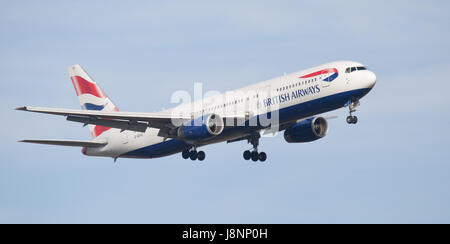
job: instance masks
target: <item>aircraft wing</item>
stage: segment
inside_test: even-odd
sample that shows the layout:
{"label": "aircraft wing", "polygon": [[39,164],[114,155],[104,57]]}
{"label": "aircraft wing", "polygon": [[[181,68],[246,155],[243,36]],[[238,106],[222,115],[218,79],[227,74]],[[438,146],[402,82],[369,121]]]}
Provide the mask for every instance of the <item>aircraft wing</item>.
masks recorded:
{"label": "aircraft wing", "polygon": [[84,123],[85,125],[90,124],[108,127],[141,132],[145,132],[148,127],[163,129],[164,128],[172,128],[172,120],[175,120],[183,122],[191,120],[191,117],[175,117],[169,113],[148,113],[126,112],[110,112],[91,110],[85,110],[63,109],[56,108],[34,107],[20,107],[15,110],[57,115],[68,117],[67,120],[77,122]]}
{"label": "aircraft wing", "polygon": [[104,146],[108,143],[104,142],[103,142],[83,141],[67,140],[23,140],[18,142],[33,143],[39,144],[54,145],[66,146],[83,147],[97,147]]}

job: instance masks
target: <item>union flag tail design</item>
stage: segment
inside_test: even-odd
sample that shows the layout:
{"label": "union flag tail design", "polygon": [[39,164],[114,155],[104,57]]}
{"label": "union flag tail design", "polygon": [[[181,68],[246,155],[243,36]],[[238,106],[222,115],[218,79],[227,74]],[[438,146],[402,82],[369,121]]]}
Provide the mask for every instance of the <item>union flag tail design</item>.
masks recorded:
{"label": "union flag tail design", "polygon": [[[81,108],[85,110],[114,111],[119,111],[117,107],[114,104],[103,91],[86,72],[80,65],[73,65],[68,68],[69,74],[71,79],[77,95],[80,102]],[[112,128],[93,125],[89,125],[90,130],[93,138],[95,138]]]}

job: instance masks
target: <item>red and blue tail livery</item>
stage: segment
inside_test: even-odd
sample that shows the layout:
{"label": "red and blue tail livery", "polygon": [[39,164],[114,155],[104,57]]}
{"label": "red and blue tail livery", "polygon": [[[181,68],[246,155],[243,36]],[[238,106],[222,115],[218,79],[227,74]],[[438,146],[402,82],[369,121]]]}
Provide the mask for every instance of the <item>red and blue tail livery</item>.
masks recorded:
{"label": "red and blue tail livery", "polygon": [[[80,65],[74,65],[68,68],[71,80],[83,110],[110,111],[119,111],[118,109],[108,97],[105,93]],[[95,138],[99,136],[106,131],[110,130],[112,128],[96,125],[90,125],[89,127],[91,131],[92,136]]]}

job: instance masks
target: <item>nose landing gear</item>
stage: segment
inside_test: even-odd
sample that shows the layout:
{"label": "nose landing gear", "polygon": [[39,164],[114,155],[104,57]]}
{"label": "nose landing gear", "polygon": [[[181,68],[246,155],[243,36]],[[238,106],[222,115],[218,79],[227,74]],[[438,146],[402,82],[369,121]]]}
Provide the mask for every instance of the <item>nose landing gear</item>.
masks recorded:
{"label": "nose landing gear", "polygon": [[248,150],[244,151],[243,156],[245,160],[252,160],[253,162],[257,162],[258,160],[261,162],[265,162],[267,158],[267,154],[264,152],[258,152],[258,148],[260,136],[259,133],[255,133],[254,135],[253,133],[247,141],[253,145],[253,149],[252,151]]}
{"label": "nose landing gear", "polygon": [[356,124],[358,121],[358,117],[356,116],[348,116],[346,119],[347,123],[350,124]]}
{"label": "nose landing gear", "polygon": [[346,122],[349,124],[356,124],[358,121],[358,117],[351,114],[356,111],[356,106],[357,108],[360,104],[360,102],[358,101],[351,101],[349,104],[349,113],[350,115],[346,118]]}

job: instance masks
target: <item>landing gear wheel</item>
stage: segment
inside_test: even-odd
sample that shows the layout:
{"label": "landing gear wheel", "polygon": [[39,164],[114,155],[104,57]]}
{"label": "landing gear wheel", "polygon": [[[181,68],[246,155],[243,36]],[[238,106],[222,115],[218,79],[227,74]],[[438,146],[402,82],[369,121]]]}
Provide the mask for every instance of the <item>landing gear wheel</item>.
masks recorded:
{"label": "landing gear wheel", "polygon": [[183,159],[188,159],[190,156],[190,151],[188,149],[184,149],[186,150],[183,150],[182,155]]}
{"label": "landing gear wheel", "polygon": [[197,160],[198,156],[198,153],[195,151],[191,151],[190,154],[190,159],[193,161]]}
{"label": "landing gear wheel", "polygon": [[348,124],[355,124],[359,121],[358,120],[357,116],[348,116],[346,120]]}
{"label": "landing gear wheel", "polygon": [[244,151],[243,156],[245,160],[250,160],[252,155],[251,156],[251,152],[249,150],[245,150],[247,151]]}
{"label": "landing gear wheel", "polygon": [[197,154],[197,158],[199,161],[203,161],[205,158],[205,153],[203,151],[199,151]]}
{"label": "landing gear wheel", "polygon": [[257,161],[259,160],[259,155],[257,151],[253,151],[252,153],[251,151],[251,157],[252,161],[256,162]]}
{"label": "landing gear wheel", "polygon": [[259,152],[258,158],[259,156],[259,160],[262,162],[265,162],[267,158],[267,156],[265,152],[261,152],[260,154]]}
{"label": "landing gear wheel", "polygon": [[261,137],[262,136],[258,133],[260,132],[255,132],[253,133],[247,137],[248,143],[252,144],[253,148],[253,150],[252,151],[248,150],[244,151],[243,156],[245,160],[252,160],[253,162],[257,162],[258,160],[262,162],[266,161],[267,157],[266,153],[263,152],[259,153],[258,152],[259,140]]}
{"label": "landing gear wheel", "polygon": [[348,124],[352,124],[353,120],[352,116],[348,116],[346,119],[346,120]]}

